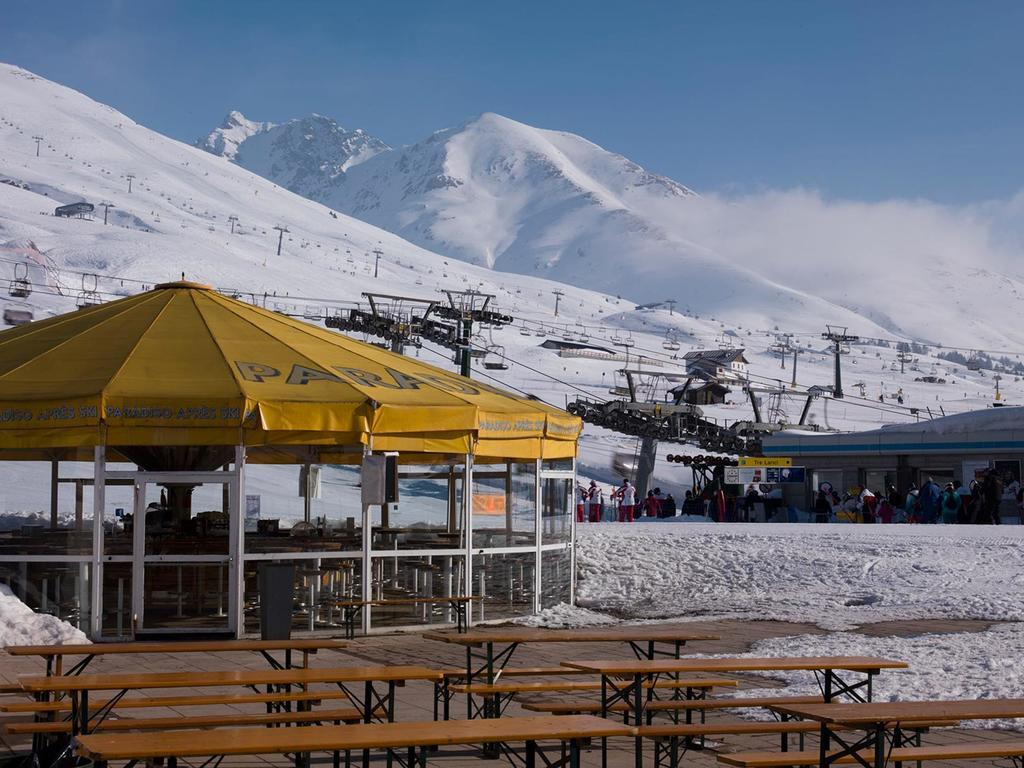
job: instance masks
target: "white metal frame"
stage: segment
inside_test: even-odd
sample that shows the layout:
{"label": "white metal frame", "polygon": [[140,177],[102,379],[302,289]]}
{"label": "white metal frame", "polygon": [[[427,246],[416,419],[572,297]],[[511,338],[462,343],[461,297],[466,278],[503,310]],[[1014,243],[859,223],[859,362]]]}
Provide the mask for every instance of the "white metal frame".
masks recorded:
{"label": "white metal frame", "polygon": [[[240,625],[238,581],[240,569],[238,535],[243,526],[238,492],[240,467],[236,463],[235,468],[227,471],[205,472],[108,472],[107,478],[130,479],[134,482],[131,626],[133,635],[153,631],[145,622],[145,592],[146,566],[153,563],[170,564],[208,563],[224,565],[228,572],[225,622],[223,627],[204,627],[203,631],[225,631],[238,635]],[[146,536],[146,486],[164,483],[226,484],[229,488],[229,528],[227,553],[222,554],[180,555],[149,555],[145,554]],[[195,628],[189,627],[173,628],[162,627],[157,630],[162,633],[195,633]]]}

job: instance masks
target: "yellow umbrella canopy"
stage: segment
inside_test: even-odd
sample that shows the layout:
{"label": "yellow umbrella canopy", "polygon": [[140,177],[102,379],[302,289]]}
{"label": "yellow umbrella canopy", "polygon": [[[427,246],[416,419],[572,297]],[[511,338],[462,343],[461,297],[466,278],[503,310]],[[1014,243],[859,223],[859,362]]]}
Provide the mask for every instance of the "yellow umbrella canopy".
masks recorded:
{"label": "yellow umbrella canopy", "polygon": [[410,358],[226,297],[202,285],[184,282],[159,285],[152,291],[0,333],[0,450],[9,452],[97,446],[210,446],[214,445],[309,446],[351,454],[362,447],[416,453],[465,453],[504,458],[561,458],[574,456],[581,420],[553,407],[494,388]]}

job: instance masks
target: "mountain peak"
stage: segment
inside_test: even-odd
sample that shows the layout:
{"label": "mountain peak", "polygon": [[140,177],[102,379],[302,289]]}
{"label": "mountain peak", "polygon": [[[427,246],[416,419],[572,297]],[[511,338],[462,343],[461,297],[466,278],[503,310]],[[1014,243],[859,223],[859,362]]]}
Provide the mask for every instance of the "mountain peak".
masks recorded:
{"label": "mountain peak", "polygon": [[328,188],[350,168],[390,148],[386,143],[361,129],[348,130],[331,117],[316,113],[277,124],[251,121],[238,110],[229,112],[222,125],[197,144],[202,149],[225,157],[237,164],[291,191],[315,200],[322,200]]}
{"label": "mountain peak", "polygon": [[200,138],[195,142],[196,146],[213,154],[232,159],[236,156],[239,147],[245,140],[254,135],[275,128],[274,124],[270,122],[260,122],[249,120],[244,114],[237,110],[230,110],[222,121],[220,125],[204,138]]}

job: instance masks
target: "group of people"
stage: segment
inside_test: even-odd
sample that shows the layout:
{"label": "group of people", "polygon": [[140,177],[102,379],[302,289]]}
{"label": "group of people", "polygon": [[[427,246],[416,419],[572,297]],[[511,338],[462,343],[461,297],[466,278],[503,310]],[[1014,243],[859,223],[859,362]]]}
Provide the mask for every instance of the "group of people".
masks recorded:
{"label": "group of people", "polygon": [[884,494],[876,494],[867,488],[853,489],[842,497],[834,490],[825,488],[818,491],[814,507],[815,522],[954,524],[1001,524],[1000,507],[1007,498],[1013,501],[1019,510],[1024,511],[1024,490],[1019,482],[1011,476],[1000,476],[995,470],[989,470],[965,485],[956,479],[942,487],[929,476],[919,489],[914,483],[904,495],[891,483]]}
{"label": "group of people", "polygon": [[[687,490],[680,505],[671,493],[664,493],[660,486],[648,491],[646,497],[640,498],[635,487],[626,477],[619,486],[611,487],[606,497],[605,490],[592,480],[588,487],[577,485],[576,517],[578,523],[607,521],[632,522],[642,519],[661,518],[672,518],[681,514],[698,516],[711,515],[713,519],[724,519],[725,497],[720,489],[713,493],[709,492],[700,497]],[[714,516],[714,511],[721,509],[721,516]]]}

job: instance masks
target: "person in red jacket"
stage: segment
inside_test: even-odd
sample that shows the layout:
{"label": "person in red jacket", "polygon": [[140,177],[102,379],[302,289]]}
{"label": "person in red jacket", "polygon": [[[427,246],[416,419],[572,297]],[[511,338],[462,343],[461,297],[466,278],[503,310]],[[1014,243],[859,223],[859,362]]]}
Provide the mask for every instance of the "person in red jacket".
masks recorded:
{"label": "person in red jacket", "polygon": [[657,518],[659,516],[660,508],[660,501],[656,496],[653,490],[649,491],[643,503],[644,512],[644,516]]}
{"label": "person in red jacket", "polygon": [[726,500],[724,492],[721,485],[717,485],[711,499],[712,519],[716,522],[724,522],[726,519]]}

